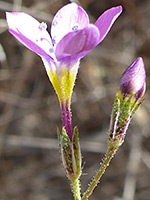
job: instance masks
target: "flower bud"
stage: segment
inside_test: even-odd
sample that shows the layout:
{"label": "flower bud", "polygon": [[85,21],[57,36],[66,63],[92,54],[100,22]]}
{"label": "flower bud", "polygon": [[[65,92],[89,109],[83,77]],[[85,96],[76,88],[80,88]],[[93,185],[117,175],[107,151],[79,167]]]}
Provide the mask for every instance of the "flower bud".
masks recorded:
{"label": "flower bud", "polygon": [[121,77],[120,82],[120,88],[122,92],[124,97],[125,97],[130,94],[136,95],[135,96],[135,98],[138,99],[144,95],[146,87],[146,75],[144,65],[143,59],[140,57],[139,57],[131,64],[123,74]]}
{"label": "flower bud", "polygon": [[140,56],[131,64],[123,74],[121,77],[120,82],[120,86],[116,94],[116,96],[113,107],[111,118],[109,134],[108,143],[110,149],[113,147],[117,147],[121,146],[124,141],[125,135],[132,118],[134,114],[139,107],[143,101],[141,98],[144,95],[146,86],[146,75],[143,60]]}

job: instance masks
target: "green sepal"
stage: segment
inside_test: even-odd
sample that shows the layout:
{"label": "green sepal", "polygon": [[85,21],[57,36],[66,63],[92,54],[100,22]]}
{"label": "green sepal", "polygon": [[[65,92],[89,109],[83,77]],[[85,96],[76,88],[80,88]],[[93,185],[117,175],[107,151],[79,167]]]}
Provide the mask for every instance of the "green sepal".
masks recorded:
{"label": "green sepal", "polygon": [[133,94],[129,95],[128,94],[125,98],[123,95],[121,91],[122,90],[118,90],[116,94],[111,119],[110,128],[109,132],[108,143],[110,148],[114,147],[118,147],[122,145],[123,144],[127,129],[133,116],[135,112],[139,107],[143,101],[144,100],[139,99],[137,100]]}
{"label": "green sepal", "polygon": [[82,160],[80,147],[79,138],[79,133],[77,125],[76,127],[74,127],[73,143],[73,147],[75,160],[76,164],[76,176],[80,177],[81,173],[81,164]]}
{"label": "green sepal", "polygon": [[58,131],[58,138],[61,138],[57,140],[61,141],[60,142],[60,145],[62,161],[66,175],[71,181],[73,181],[79,178],[81,174],[81,157],[80,146],[78,136],[78,131],[77,127],[74,128],[73,137],[73,141],[71,142],[68,136],[64,127],[62,129],[62,134],[59,134],[60,132]]}
{"label": "green sepal", "polygon": [[131,118],[132,118],[136,111],[140,106],[142,104],[144,100],[145,99],[139,99],[136,103],[133,109],[132,110]]}
{"label": "green sepal", "polygon": [[70,176],[73,174],[74,174],[73,160],[72,155],[73,157],[72,153],[72,149],[69,138],[64,127],[62,129],[62,134],[61,147],[62,159],[66,175],[70,180]]}

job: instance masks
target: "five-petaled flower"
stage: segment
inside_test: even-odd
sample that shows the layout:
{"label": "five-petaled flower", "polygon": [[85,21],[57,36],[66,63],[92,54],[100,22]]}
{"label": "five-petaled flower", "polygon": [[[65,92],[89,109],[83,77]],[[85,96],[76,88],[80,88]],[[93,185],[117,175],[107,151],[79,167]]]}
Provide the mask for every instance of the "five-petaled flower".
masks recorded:
{"label": "five-petaled flower", "polygon": [[65,127],[70,140],[72,140],[72,131],[70,107],[71,98],[75,80],[78,70],[80,59],[84,57],[88,53],[104,39],[111,27],[122,11],[122,7],[120,6],[114,7],[104,12],[97,20],[94,25],[89,23],[89,19],[87,13],[83,9],[75,3],[70,3],[59,10],[54,17],[51,28],[51,35],[47,31],[47,26],[44,22],[40,23],[35,19],[29,15],[21,12],[7,12],[6,15],[7,21],[9,28],[9,32],[28,48],[37,54],[41,57],[43,61],[48,75],[50,80],[53,85],[56,92],[58,96],[62,111],[63,124]]}

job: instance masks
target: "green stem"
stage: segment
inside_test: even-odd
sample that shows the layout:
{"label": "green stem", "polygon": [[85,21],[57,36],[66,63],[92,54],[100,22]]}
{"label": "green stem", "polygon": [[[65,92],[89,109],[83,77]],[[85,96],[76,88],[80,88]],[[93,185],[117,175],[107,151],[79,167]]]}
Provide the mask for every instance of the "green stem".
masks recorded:
{"label": "green stem", "polygon": [[74,195],[74,199],[77,200],[81,200],[80,186],[80,182],[79,179],[76,179],[72,181],[72,187]]}
{"label": "green stem", "polygon": [[82,197],[82,200],[88,200],[89,197],[92,193],[95,188],[99,182],[100,179],[105,172],[106,168],[108,167],[111,160],[114,156],[115,155],[118,148],[116,147],[112,147],[112,149],[108,149],[107,152],[104,157],[102,161],[102,163],[99,169],[98,170],[98,171],[92,181],[89,185],[89,186],[85,192]]}

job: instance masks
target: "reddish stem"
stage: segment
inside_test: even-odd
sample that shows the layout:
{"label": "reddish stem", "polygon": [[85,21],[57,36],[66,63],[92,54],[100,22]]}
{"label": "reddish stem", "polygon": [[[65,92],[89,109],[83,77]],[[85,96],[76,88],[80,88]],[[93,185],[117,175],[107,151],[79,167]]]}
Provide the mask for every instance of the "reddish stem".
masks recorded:
{"label": "reddish stem", "polygon": [[62,115],[63,127],[64,127],[69,138],[72,143],[72,138],[73,134],[72,129],[72,123],[71,112],[70,107],[68,102],[67,101],[64,105],[62,102],[61,107]]}

